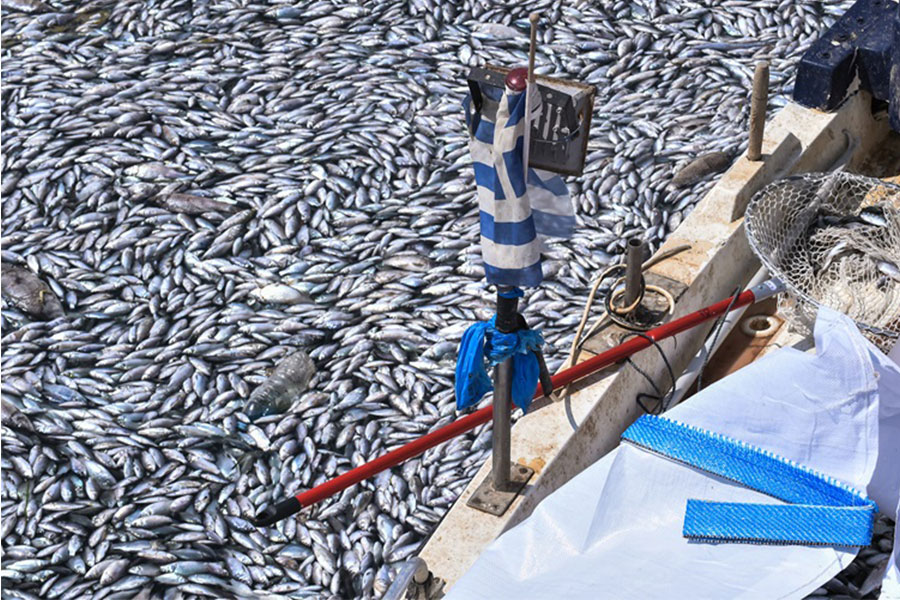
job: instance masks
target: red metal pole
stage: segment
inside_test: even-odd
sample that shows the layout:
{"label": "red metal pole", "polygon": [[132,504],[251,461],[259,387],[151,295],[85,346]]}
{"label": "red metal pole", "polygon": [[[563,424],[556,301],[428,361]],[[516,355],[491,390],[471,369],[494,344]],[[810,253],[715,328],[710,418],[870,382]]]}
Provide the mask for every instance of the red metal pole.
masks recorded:
{"label": "red metal pole", "polygon": [[[266,509],[256,520],[256,526],[267,526],[335,494],[380,472],[414,457],[439,444],[491,420],[492,416],[492,406],[487,406],[390,452],[306,491]],[[771,280],[751,290],[747,290],[740,294],[732,305],[731,297],[645,332],[646,337],[656,341],[681,333],[726,312],[731,304],[731,311],[753,303],[783,290],[779,281]],[[651,345],[650,341],[642,337],[634,337],[623,343],[559,373],[552,377],[553,387],[557,389],[622,360]],[[543,396],[539,387],[534,398]]]}

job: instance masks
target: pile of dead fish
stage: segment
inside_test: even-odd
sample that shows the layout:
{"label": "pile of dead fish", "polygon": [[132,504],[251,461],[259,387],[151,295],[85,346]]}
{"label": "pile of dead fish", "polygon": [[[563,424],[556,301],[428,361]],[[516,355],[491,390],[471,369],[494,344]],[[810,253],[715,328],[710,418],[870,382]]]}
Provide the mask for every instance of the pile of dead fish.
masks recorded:
{"label": "pile of dead fish", "polygon": [[262,507],[376,457],[455,418],[452,383],[456,344],[467,325],[490,316],[492,301],[479,263],[477,205],[460,104],[469,66],[525,62],[528,13],[541,11],[538,71],[598,85],[586,173],[569,184],[580,217],[577,237],[549,248],[545,283],[526,297],[526,318],[544,330],[552,368],[560,363],[592,279],[637,234],[654,248],[677,226],[711,181],[710,168],[694,168],[671,183],[678,168],[711,151],[725,153],[701,163],[721,170],[742,147],[754,61],[770,60],[773,110],[785,102],[798,55],[850,4],[807,0],[635,0],[585,4],[398,1],[275,3],[196,0],[122,1],[4,0],[2,27],[2,186],[3,334],[2,581],[5,598],[75,599],[372,597],[385,591],[393,564],[413,554],[489,453],[489,431],[481,427],[275,527],[258,530],[248,522]]}

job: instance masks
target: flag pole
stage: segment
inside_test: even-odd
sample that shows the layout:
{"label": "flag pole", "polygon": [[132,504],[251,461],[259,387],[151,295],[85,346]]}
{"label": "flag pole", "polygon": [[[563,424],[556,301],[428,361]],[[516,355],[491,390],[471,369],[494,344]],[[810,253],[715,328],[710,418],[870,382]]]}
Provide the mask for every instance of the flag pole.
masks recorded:
{"label": "flag pole", "polygon": [[530,37],[529,58],[527,74],[525,116],[525,126],[523,167],[524,165],[526,183],[528,179],[528,171],[530,156],[530,148],[532,107],[534,102],[532,95],[536,90],[534,84],[535,80],[534,71],[536,46],[537,26],[539,14],[536,12],[529,14],[530,28]]}
{"label": "flag pole", "polygon": [[530,34],[529,63],[528,68],[528,83],[534,83],[534,70],[536,45],[537,23],[539,19],[539,14],[536,12],[529,14],[530,27],[531,25]]}
{"label": "flag pole", "polygon": [[[507,491],[510,486],[511,451],[511,420],[513,360],[511,356],[495,366],[493,373],[494,383],[492,423],[492,480],[494,491]],[[495,328],[501,333],[513,333],[517,330],[518,296],[514,287],[498,286]]]}
{"label": "flag pole", "polygon": [[[495,491],[507,491],[510,487],[511,453],[511,419],[513,360],[508,358],[495,367],[493,373],[494,385],[492,423],[492,483]],[[531,96],[534,80],[535,51],[538,13],[532,13],[529,17],[531,26],[528,70],[527,73],[525,115],[525,132],[523,156],[524,175],[527,182],[530,138]],[[507,286],[498,286],[497,296],[496,329],[501,333],[512,333],[517,330],[518,298],[515,288]],[[514,76],[512,80],[507,79],[507,85],[520,92],[521,80],[516,81]]]}

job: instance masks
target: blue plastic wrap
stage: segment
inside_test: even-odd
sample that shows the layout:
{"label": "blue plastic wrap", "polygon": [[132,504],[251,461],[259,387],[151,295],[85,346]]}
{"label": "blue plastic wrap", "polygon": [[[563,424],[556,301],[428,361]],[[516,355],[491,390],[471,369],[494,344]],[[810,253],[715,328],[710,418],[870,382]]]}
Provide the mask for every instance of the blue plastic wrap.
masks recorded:
{"label": "blue plastic wrap", "polygon": [[479,322],[469,327],[463,335],[460,345],[456,370],[455,390],[458,410],[461,410],[475,404],[488,392],[494,389],[487,371],[487,365],[493,367],[511,356],[513,360],[512,387],[512,399],[514,404],[527,412],[537,387],[539,376],[539,363],[533,352],[543,346],[543,339],[539,330],[524,329],[513,333],[502,333],[496,330],[494,317],[488,322]]}

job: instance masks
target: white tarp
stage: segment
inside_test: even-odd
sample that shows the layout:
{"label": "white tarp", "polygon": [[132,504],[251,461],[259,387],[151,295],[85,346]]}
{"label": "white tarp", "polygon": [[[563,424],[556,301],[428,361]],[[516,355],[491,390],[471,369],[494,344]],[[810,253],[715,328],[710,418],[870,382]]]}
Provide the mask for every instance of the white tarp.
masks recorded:
{"label": "white tarp", "polygon": [[[744,502],[779,502],[774,499],[624,443],[545,499],[528,519],[493,542],[449,592],[449,600],[517,598],[567,600],[608,597],[620,599],[687,598],[802,598],[826,582],[853,561],[857,550],[822,547],[694,543],[681,536],[687,498]],[[868,493],[884,513],[893,514],[900,503],[900,368],[861,336],[850,319],[825,308],[819,313],[815,331],[816,353],[806,353],[790,348],[778,350],[720,381],[666,413],[667,417],[739,439],[828,474]],[[900,590],[900,576],[894,564],[888,574]],[[892,584],[886,582],[881,598],[888,598]]]}

